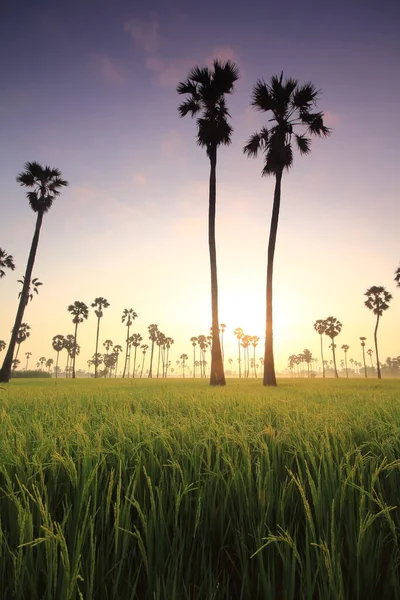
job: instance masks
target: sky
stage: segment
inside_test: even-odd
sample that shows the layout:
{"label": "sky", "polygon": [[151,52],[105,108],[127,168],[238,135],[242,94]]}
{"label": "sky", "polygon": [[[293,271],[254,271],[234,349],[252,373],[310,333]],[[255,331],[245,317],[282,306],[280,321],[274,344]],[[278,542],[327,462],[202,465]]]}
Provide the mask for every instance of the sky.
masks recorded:
{"label": "sky", "polygon": [[[266,123],[269,117],[250,108],[251,90],[256,81],[281,72],[304,83],[311,80],[320,91],[318,105],[333,133],[328,139],[314,140],[308,157],[295,156],[293,169],[284,174],[274,273],[275,362],[279,370],[286,368],[288,356],[308,348],[319,357],[319,337],[312,328],[315,321],[334,314],[344,325],[335,343],[350,345],[349,356],[361,362],[360,335],[373,348],[374,316],[364,306],[366,288],[380,284],[394,295],[390,308],[383,316],[379,330],[381,359],[399,355],[400,293],[392,278],[400,263],[399,152],[400,43],[399,39],[400,5],[396,2],[294,2],[204,0],[200,5],[177,0],[140,3],[126,0],[49,1],[2,0],[0,11],[0,246],[14,257],[17,268],[0,281],[0,338],[8,342],[18,298],[36,219],[16,178],[27,160],[58,167],[69,184],[44,219],[33,276],[44,282],[39,294],[28,306],[23,320],[31,326],[31,337],[21,347],[21,353],[32,351],[34,363],[41,356],[55,358],[51,346],[52,336],[74,332],[68,305],[79,299],[89,305],[99,295],[111,302],[102,321],[100,337],[123,345],[127,333],[120,319],[124,308],[134,308],[138,316],[131,331],[148,338],[147,325],[154,323],[175,341],[170,355],[173,361],[192,350],[189,337],[208,333],[211,322],[210,278],[207,233],[209,160],[197,145],[195,121],[178,117],[176,86],[194,65],[210,65],[213,58],[235,60],[241,72],[235,93],[227,98],[233,129],[232,145],[219,150],[217,173],[217,250],[220,322],[226,323],[225,356],[236,359],[235,327],[262,338],[257,356],[264,355],[266,255],[275,181],[261,176],[262,159],[248,159],[241,151],[249,136]],[[94,352],[96,319],[92,308],[90,318],[79,327],[77,368],[84,368]]]}

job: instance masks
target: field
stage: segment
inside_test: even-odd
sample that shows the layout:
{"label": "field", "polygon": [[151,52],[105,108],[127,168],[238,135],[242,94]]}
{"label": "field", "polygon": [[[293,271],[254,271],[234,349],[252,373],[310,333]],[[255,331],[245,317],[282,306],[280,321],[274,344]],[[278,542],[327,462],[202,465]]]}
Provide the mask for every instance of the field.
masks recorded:
{"label": "field", "polygon": [[22,600],[199,600],[400,599],[400,386],[398,381],[352,380],[283,380],[277,389],[264,389],[258,381],[230,381],[225,389],[210,389],[206,381],[108,380],[16,380],[0,391],[0,598]]}

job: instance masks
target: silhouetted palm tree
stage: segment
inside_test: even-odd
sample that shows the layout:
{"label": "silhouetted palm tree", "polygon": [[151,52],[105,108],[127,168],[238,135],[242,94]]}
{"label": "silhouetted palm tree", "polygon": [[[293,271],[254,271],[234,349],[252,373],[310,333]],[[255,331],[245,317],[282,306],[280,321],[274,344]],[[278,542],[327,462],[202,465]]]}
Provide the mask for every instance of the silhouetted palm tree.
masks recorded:
{"label": "silhouetted palm tree", "polygon": [[347,353],[349,349],[349,347],[347,344],[343,344],[341,348],[343,349],[345,358],[344,360],[346,373],[346,377],[348,378],[348,374],[347,357]]}
{"label": "silhouetted palm tree", "polygon": [[74,341],[75,347],[72,353],[73,362],[72,363],[72,378],[76,378],[75,371],[75,367],[76,357],[78,353],[76,349],[78,345],[77,342],[77,335],[78,325],[88,318],[89,312],[88,306],[84,303],[80,301],[75,301],[74,303],[68,306],[68,311],[72,314],[73,318],[72,322],[75,324]]}
{"label": "silhouetted palm tree", "polygon": [[221,347],[222,357],[223,363],[224,361],[224,333],[226,329],[226,324],[222,323],[220,325],[221,343]]}
{"label": "silhouetted palm tree", "polygon": [[70,359],[71,359],[73,354],[73,350],[75,346],[75,339],[74,335],[70,334],[69,334],[65,336],[64,345],[65,350],[66,348],[67,354],[67,360],[65,372],[66,372],[66,377],[69,377],[70,373],[69,364]]}
{"label": "silhouetted palm tree", "polygon": [[241,340],[244,334],[244,332],[242,328],[236,328],[233,333],[236,337],[238,341],[238,352],[239,356],[238,360],[239,370],[239,378],[241,378]]}
{"label": "silhouetted palm tree", "polygon": [[[298,81],[294,79],[287,79],[283,82],[283,72],[279,77],[273,76],[269,84],[260,79],[253,88],[252,106],[261,111],[273,113],[270,121],[274,124],[269,127],[263,127],[260,132],[252,135],[245,146],[243,151],[250,157],[256,157],[260,151],[265,155],[265,163],[261,175],[271,175],[275,177],[275,189],[268,247],[267,286],[266,330],[263,385],[276,386],[276,381],[273,351],[273,334],[272,295],[273,268],[281,195],[281,182],[284,169],[289,169],[293,164],[292,138],[294,138],[301,155],[310,153],[311,139],[306,135],[317,135],[321,137],[329,135],[330,130],[323,124],[323,112],[312,112],[316,104],[318,91],[311,82],[299,87]],[[298,126],[302,126],[303,132],[299,135],[293,132]]]}
{"label": "silhouetted palm tree", "polygon": [[152,369],[154,350],[154,344],[156,343],[158,334],[158,328],[157,324],[152,324],[148,326],[149,338],[151,341],[151,351],[150,362],[150,366],[148,374],[148,378],[152,378]]}
{"label": "silhouetted palm tree", "polygon": [[127,329],[126,346],[126,353],[124,367],[122,376],[124,379],[125,375],[128,361],[130,359],[129,344],[129,333],[130,327],[135,319],[138,317],[137,313],[131,308],[129,309],[124,309],[122,316],[122,323],[126,322]]}
{"label": "silhouetted palm tree", "polygon": [[159,378],[160,365],[161,351],[162,348],[165,342],[165,338],[166,338],[165,334],[158,330],[157,333],[156,343],[159,349],[158,353],[157,368],[157,378]]}
{"label": "silhouetted palm tree", "polygon": [[143,344],[141,347],[143,355],[143,359],[141,373],[140,377],[142,378],[143,374],[144,367],[145,361],[145,356],[147,351],[149,347],[147,344]]}
{"label": "silhouetted palm tree", "polygon": [[365,342],[367,338],[365,337],[360,337],[361,347],[362,345],[363,358],[363,362],[364,368],[365,378],[367,378],[367,372],[365,356]]}
{"label": "silhouetted palm tree", "polygon": [[44,214],[50,209],[54,200],[60,193],[60,188],[69,185],[66,181],[61,178],[61,173],[57,168],[43,167],[36,162],[26,162],[24,171],[17,176],[17,182],[26,187],[31,188],[27,193],[28,200],[33,211],[37,213],[36,225],[24,277],[24,283],[8,348],[0,373],[0,382],[8,382],[10,375],[13,356],[16,342],[16,338],[22,321],[29,293],[29,285],[31,280],[42,222]]}
{"label": "silhouetted palm tree", "polygon": [[323,378],[325,378],[325,363],[323,353],[323,342],[322,337],[325,332],[326,328],[326,323],[324,320],[318,319],[314,324],[314,328],[316,332],[320,335],[320,345],[321,357],[323,372]]}
{"label": "silhouetted palm tree", "polygon": [[333,362],[335,377],[338,378],[338,375],[336,363],[336,357],[335,352],[336,344],[334,344],[334,339],[340,332],[342,328],[342,323],[332,316],[329,316],[325,321],[325,333],[331,340],[331,345],[333,356]]}
{"label": "silhouetted palm tree", "polygon": [[194,336],[190,338],[193,348],[193,376],[195,379],[196,373],[196,347],[198,340],[198,338]]}
{"label": "silhouetted palm tree", "polygon": [[108,339],[104,341],[103,346],[105,347],[107,355],[109,352],[109,351],[113,346],[113,341],[109,339]]}
{"label": "silhouetted palm tree", "polygon": [[382,286],[372,286],[366,290],[364,295],[368,297],[365,302],[365,306],[372,311],[377,316],[374,334],[375,350],[376,354],[377,372],[378,379],[381,379],[381,372],[379,360],[377,336],[379,320],[385,310],[386,311],[389,307],[389,303],[393,296]]}
{"label": "silhouetted palm tree", "polygon": [[[117,344],[117,345],[114,346],[113,353],[116,357],[115,364],[115,372],[114,376],[115,378],[117,377],[117,373],[118,365],[119,354],[123,352],[123,350],[122,346]],[[108,341],[110,341],[109,339]]]}
{"label": "silhouetted palm tree", "polygon": [[16,339],[17,351],[15,357],[15,361],[16,359],[17,361],[20,348],[20,345],[30,337],[30,327],[29,325],[25,323],[21,323]]}
{"label": "silhouetted palm tree", "polygon": [[206,350],[209,346],[206,335],[199,335],[198,338],[198,342],[202,359],[200,362],[201,373],[201,377],[206,377],[206,373],[205,369],[206,365],[205,354]]}
{"label": "silhouetted palm tree", "polygon": [[250,343],[251,337],[247,334],[242,336],[241,343],[242,348],[243,346],[244,364],[244,375],[247,379],[249,375],[249,356],[248,351]]}
{"label": "silhouetted palm tree", "polygon": [[29,360],[32,355],[32,353],[30,352],[26,352],[25,355],[26,359],[26,363],[25,370],[28,370],[28,366]]}
{"label": "silhouetted palm tree", "polygon": [[181,361],[182,369],[183,378],[185,378],[185,373],[186,361],[188,360],[188,356],[186,354],[182,354],[180,357]]}
{"label": "silhouetted palm tree", "polygon": [[[95,313],[97,317],[97,330],[96,334],[95,355],[99,354],[98,353],[99,333],[100,324],[100,320],[103,316],[103,309],[107,308],[110,306],[108,301],[102,297],[96,297],[91,306],[91,307],[95,308]],[[97,378],[98,372],[98,367],[100,363],[96,360],[94,364],[95,368],[95,378]]]}
{"label": "silhouetted palm tree", "polygon": [[132,376],[134,379],[135,375],[136,363],[137,349],[140,345],[141,341],[143,340],[142,336],[138,333],[134,333],[131,337],[131,345],[135,348],[134,353],[134,357],[133,372]]}
{"label": "silhouetted palm tree", "polygon": [[171,347],[174,343],[174,339],[170,337],[166,337],[165,340],[166,353],[165,368],[165,377],[169,376],[168,375],[168,367],[170,366],[169,355],[169,351]]}
{"label": "silhouetted palm tree", "polygon": [[256,361],[256,357],[255,352],[256,354],[256,348],[258,345],[260,338],[257,336],[253,336],[251,337],[251,341],[253,348],[253,352],[254,376],[257,377],[256,368],[255,369]]}
{"label": "silhouetted palm tree", "polygon": [[310,350],[308,349],[304,349],[302,354],[303,358],[306,363],[307,367],[307,377],[310,377],[310,370],[312,359],[312,354]]}
{"label": "silhouetted palm tree", "polygon": [[205,149],[210,162],[209,201],[208,227],[211,276],[212,322],[213,334],[210,385],[225,385],[225,380],[219,332],[218,303],[218,289],[215,232],[217,148],[222,144],[227,145],[231,143],[232,128],[228,122],[229,115],[226,104],[225,95],[233,92],[235,83],[239,77],[239,73],[235,64],[229,60],[222,64],[219,60],[214,60],[213,69],[196,67],[191,70],[186,81],[180,83],[177,88],[178,93],[188,96],[180,105],[178,110],[181,118],[189,114],[193,117],[197,116],[197,143]]}
{"label": "silhouetted palm tree", "polygon": [[59,334],[52,338],[52,348],[56,351],[57,355],[56,360],[56,368],[55,366],[56,379],[58,376],[58,370],[59,354],[65,347],[65,339],[63,335]]}
{"label": "silhouetted palm tree", "polygon": [[51,358],[49,358],[46,362],[46,367],[48,368],[48,372],[50,375],[52,364],[53,366],[54,360]]}
{"label": "silhouetted palm tree", "polygon": [[13,271],[15,270],[15,266],[13,256],[6,253],[5,249],[0,248],[0,279],[4,277],[6,273],[5,272],[5,268],[9,269]]}

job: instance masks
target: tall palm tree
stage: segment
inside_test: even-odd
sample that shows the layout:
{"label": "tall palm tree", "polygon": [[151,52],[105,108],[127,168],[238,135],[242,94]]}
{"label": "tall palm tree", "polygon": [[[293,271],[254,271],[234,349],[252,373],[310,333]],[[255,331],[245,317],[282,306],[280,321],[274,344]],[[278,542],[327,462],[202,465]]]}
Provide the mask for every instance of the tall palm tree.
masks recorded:
{"label": "tall palm tree", "polygon": [[46,367],[48,368],[48,372],[50,375],[51,368],[54,362],[55,361],[51,358],[49,358],[46,362]]}
{"label": "tall palm tree", "polygon": [[[113,353],[116,357],[115,364],[115,372],[114,376],[116,379],[117,375],[118,363],[119,354],[123,352],[123,350],[122,346],[117,344],[117,345],[114,346]],[[110,341],[109,339],[108,341]]]}
{"label": "tall palm tree", "polygon": [[244,334],[244,332],[242,328],[236,328],[233,333],[236,337],[238,341],[238,350],[239,356],[238,360],[239,370],[239,378],[241,378],[241,340]]}
{"label": "tall palm tree", "polygon": [[348,372],[347,357],[347,353],[349,349],[349,345],[345,344],[340,348],[342,348],[344,352],[345,362],[346,377],[348,378]]}
{"label": "tall palm tree", "polygon": [[152,324],[148,326],[149,338],[150,341],[151,339],[151,347],[150,366],[148,376],[150,378],[152,378],[152,369],[154,350],[154,344],[156,343],[158,334],[158,328],[157,324]]}
{"label": "tall palm tree", "polygon": [[26,352],[25,355],[26,359],[26,363],[25,370],[28,370],[28,366],[29,360],[32,355],[32,353],[30,352]]}
{"label": "tall palm tree", "polygon": [[69,377],[70,372],[69,368],[69,364],[70,360],[72,357],[73,349],[75,345],[75,339],[74,335],[70,334],[69,334],[65,336],[64,345],[65,350],[66,348],[67,354],[67,361],[65,370],[66,376],[66,378]]}
{"label": "tall palm tree", "polygon": [[108,339],[104,341],[103,346],[105,347],[107,355],[109,352],[109,351],[113,346],[113,341],[109,339]]}
{"label": "tall palm tree", "polygon": [[9,269],[13,271],[15,270],[15,266],[13,256],[6,253],[5,249],[0,248],[0,279],[4,277],[6,273],[5,272],[5,268]]}
{"label": "tall palm tree", "polygon": [[228,146],[231,142],[232,128],[228,121],[229,116],[225,98],[225,94],[231,94],[234,90],[234,85],[239,76],[237,66],[230,60],[223,63],[218,60],[214,60],[212,69],[196,66],[190,72],[186,81],[180,83],[177,88],[178,94],[188,96],[179,106],[179,113],[182,118],[188,114],[192,117],[197,116],[197,143],[205,149],[210,162],[208,234],[211,275],[211,293],[212,325],[213,333],[210,385],[225,385],[225,379],[219,332],[218,303],[218,289],[215,234],[217,149],[222,144]]}
{"label": "tall palm tree", "polygon": [[[312,112],[316,104],[318,91],[311,82],[299,87],[298,81],[294,79],[283,80],[283,73],[279,76],[273,76],[269,84],[260,79],[253,88],[252,106],[261,111],[272,113],[271,126],[263,127],[259,132],[252,135],[244,148],[244,153],[251,157],[256,157],[260,151],[264,154],[265,160],[262,175],[275,176],[275,187],[268,248],[267,285],[266,330],[263,385],[276,386],[276,381],[273,350],[273,327],[272,298],[273,268],[281,195],[281,182],[284,169],[289,170],[293,163],[293,156],[292,139],[294,139],[300,154],[304,155],[310,153],[311,141],[308,135],[326,136],[330,134],[330,130],[323,124],[323,112]],[[302,128],[300,135],[294,132],[297,126]]]}
{"label": "tall palm tree", "polygon": [[366,290],[365,295],[367,299],[364,304],[369,309],[377,316],[374,333],[375,351],[376,355],[377,373],[378,379],[381,379],[381,372],[379,360],[377,336],[379,320],[383,313],[385,311],[389,308],[389,304],[393,296],[382,286],[372,286]]}
{"label": "tall palm tree", "polygon": [[164,345],[166,337],[165,334],[160,331],[157,331],[157,335],[156,344],[157,345],[159,349],[158,353],[157,368],[157,378],[159,378],[160,362],[161,354],[161,350]]}
{"label": "tall palm tree", "polygon": [[169,351],[171,347],[174,343],[174,339],[170,337],[166,337],[165,340],[166,353],[165,368],[165,376],[167,379],[168,373],[168,367],[170,366],[169,355]]}
{"label": "tall palm tree", "polygon": [[130,308],[131,309],[124,309],[121,320],[125,324],[127,328],[126,347],[126,353],[124,366],[122,378],[126,377],[125,376],[128,360],[130,359],[129,344],[129,331],[131,326],[133,322],[138,316],[134,309]]}
{"label": "tall palm tree", "polygon": [[[110,306],[108,301],[102,297],[96,297],[91,306],[91,307],[95,308],[95,313],[97,317],[97,328],[96,337],[95,354],[97,357],[98,351],[100,321],[103,316],[103,309],[107,308]],[[95,378],[97,378],[98,372],[98,361],[96,360],[94,364],[95,368]]]}
{"label": "tall palm tree", "polygon": [[365,337],[360,337],[361,346],[362,346],[363,357],[363,361],[365,378],[367,378],[367,372],[365,356],[365,342],[367,338]]}
{"label": "tall palm tree", "polygon": [[20,345],[30,337],[30,327],[29,325],[25,323],[21,323],[16,339],[17,351],[15,357],[15,361],[16,359],[17,361],[20,348]]}
{"label": "tall palm tree", "polygon": [[68,185],[67,181],[63,180],[61,176],[61,172],[57,168],[43,167],[36,162],[26,162],[24,171],[17,176],[17,182],[26,187],[31,188],[27,193],[27,198],[32,209],[37,215],[35,230],[32,241],[24,278],[24,283],[8,348],[0,373],[0,382],[8,382],[10,377],[11,367],[18,331],[22,322],[27,300],[39,239],[40,232],[44,214],[50,209],[55,198],[61,193],[59,189]]}
{"label": "tall palm tree", "polygon": [[76,378],[75,369],[75,365],[76,357],[78,353],[76,349],[78,345],[77,342],[77,335],[78,325],[88,318],[89,314],[89,310],[87,305],[80,301],[75,301],[73,304],[69,305],[67,310],[72,314],[73,318],[72,322],[75,324],[74,343],[75,347],[72,354],[73,361],[72,366],[72,378]]}
{"label": "tall palm tree", "polygon": [[185,373],[186,361],[188,360],[188,356],[185,354],[181,354],[180,358],[181,360],[182,370],[183,378],[185,378]]}
{"label": "tall palm tree", "polygon": [[142,378],[143,377],[143,373],[145,361],[145,356],[147,351],[149,347],[147,344],[143,344],[141,347],[143,355],[143,359],[141,373],[140,377]]}
{"label": "tall palm tree", "polygon": [[323,352],[323,342],[322,338],[324,333],[325,333],[326,327],[326,321],[324,320],[318,319],[314,324],[314,328],[316,332],[320,335],[320,345],[321,357],[323,372],[323,378],[325,378],[325,364]]}
{"label": "tall palm tree", "polygon": [[194,336],[190,338],[190,342],[192,343],[193,349],[193,378],[197,377],[196,376],[196,346],[198,342],[198,338]]}
{"label": "tall palm tree", "polygon": [[368,354],[370,358],[372,372],[374,370],[372,358],[373,351],[372,349],[368,349],[367,351],[367,355]]}
{"label": "tall palm tree", "polygon": [[246,334],[242,336],[241,343],[242,348],[243,346],[244,364],[244,375],[247,379],[248,378],[249,374],[249,361],[248,350],[250,343],[250,336]]}
{"label": "tall palm tree", "polygon": [[306,363],[307,367],[307,376],[309,379],[310,375],[310,368],[312,360],[312,354],[310,350],[308,349],[304,349],[302,354],[303,358]]}
{"label": "tall palm tree", "polygon": [[329,316],[325,321],[325,333],[331,340],[331,345],[333,356],[333,362],[335,377],[339,378],[337,370],[335,349],[336,345],[334,342],[334,338],[339,334],[342,328],[342,323],[332,316]]}
{"label": "tall palm tree", "polygon": [[57,353],[56,362],[55,372],[56,374],[56,379],[58,376],[58,372],[59,354],[65,347],[65,343],[66,341],[64,336],[60,334],[58,334],[52,338],[52,347],[55,351]]}
{"label": "tall palm tree", "polygon": [[199,335],[198,338],[198,342],[200,350],[200,352],[202,360],[200,361],[201,365],[201,377],[206,377],[205,366],[206,366],[205,355],[206,350],[209,346],[206,335]]}
{"label": "tall palm tree", "polygon": [[140,344],[143,340],[142,336],[138,333],[134,333],[130,338],[130,345],[134,347],[134,357],[133,372],[132,376],[134,379],[135,375],[136,363],[137,349],[140,345]]}

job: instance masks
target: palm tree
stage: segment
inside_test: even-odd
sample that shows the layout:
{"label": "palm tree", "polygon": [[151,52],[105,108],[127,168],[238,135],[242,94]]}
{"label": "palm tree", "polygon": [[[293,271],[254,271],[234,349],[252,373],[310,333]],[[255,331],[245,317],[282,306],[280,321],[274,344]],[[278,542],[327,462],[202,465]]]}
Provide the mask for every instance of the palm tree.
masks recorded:
{"label": "palm tree", "polygon": [[348,374],[347,357],[347,353],[349,349],[349,347],[347,344],[343,344],[341,348],[342,348],[344,352],[345,360],[344,358],[345,364],[346,376],[348,379]]}
{"label": "palm tree", "polygon": [[67,362],[65,370],[66,376],[67,378],[69,375],[69,363],[71,356],[72,358],[73,349],[75,345],[75,340],[74,335],[70,334],[69,334],[65,337],[64,344],[64,348],[66,349],[67,353]]}
{"label": "palm tree", "polygon": [[143,374],[143,372],[145,361],[145,356],[147,351],[149,347],[148,345],[144,344],[141,347],[143,355],[143,359],[141,373],[140,377],[142,378]]}
{"label": "palm tree", "polygon": [[33,189],[27,192],[27,198],[32,209],[37,215],[35,230],[32,241],[26,269],[24,277],[24,283],[8,348],[0,373],[0,383],[8,382],[10,377],[11,367],[18,331],[22,322],[29,292],[29,287],[31,280],[43,217],[46,212],[50,209],[54,200],[60,193],[60,188],[67,186],[68,182],[61,178],[61,173],[57,168],[43,167],[36,162],[27,162],[25,165],[25,171],[20,173],[17,177],[17,182],[21,185]]}
{"label": "palm tree", "polygon": [[251,337],[251,341],[253,348],[253,358],[254,372],[254,376],[257,377],[256,368],[255,369],[256,363],[256,357],[255,352],[256,354],[256,348],[259,342],[260,338],[257,336],[253,336]]}
{"label": "palm tree", "polygon": [[[113,353],[116,357],[115,364],[115,373],[114,377],[116,378],[117,376],[118,362],[119,354],[124,351],[123,350],[122,346],[117,344],[117,345],[114,346]],[[107,341],[110,342],[110,340]]]}
{"label": "palm tree", "polygon": [[161,355],[161,350],[165,343],[166,335],[160,331],[157,331],[156,345],[157,345],[159,349],[158,353],[157,368],[157,378],[159,378],[160,359]]}
{"label": "palm tree", "polygon": [[244,364],[244,375],[247,379],[248,378],[249,374],[249,361],[248,350],[250,343],[250,336],[246,334],[242,336],[241,343],[242,348],[243,346]]}
{"label": "palm tree", "polygon": [[194,336],[190,338],[190,342],[192,343],[193,349],[193,378],[197,377],[196,376],[196,347],[198,340],[198,338]]}
{"label": "palm tree", "polygon": [[57,354],[55,371],[56,375],[56,379],[58,376],[58,370],[59,354],[65,347],[65,343],[66,341],[64,336],[60,334],[58,334],[52,338],[52,347],[56,352]]}
{"label": "palm tree", "polygon": [[[265,112],[272,111],[272,126],[263,128],[251,136],[244,148],[244,153],[251,157],[257,157],[259,152],[264,153],[265,163],[261,174],[275,176],[275,189],[268,247],[266,327],[263,385],[276,386],[276,381],[273,351],[273,329],[272,298],[273,266],[281,197],[281,182],[284,169],[288,170],[293,164],[292,136],[301,155],[310,153],[311,141],[307,135],[317,135],[321,137],[329,135],[331,131],[323,124],[323,112],[312,112],[318,98],[318,91],[311,82],[299,87],[298,81],[294,79],[287,79],[283,82],[283,72],[279,77],[273,76],[269,84],[260,79],[253,88],[252,105],[258,110]],[[294,133],[296,126],[302,126],[303,130],[301,134]]]}
{"label": "palm tree", "polygon": [[334,344],[334,339],[340,332],[342,328],[342,323],[338,321],[335,317],[331,316],[325,320],[325,333],[331,340],[331,345],[333,356],[333,362],[335,377],[338,378],[338,375],[336,363],[336,357],[335,352],[336,344]]}
{"label": "palm tree", "polygon": [[130,338],[130,345],[134,347],[135,348],[134,353],[134,357],[133,372],[132,376],[134,379],[135,375],[136,361],[137,349],[140,345],[140,344],[143,339],[141,335],[137,333],[134,333]]}
{"label": "palm tree", "polygon": [[398,288],[399,286],[400,288],[400,267],[398,267],[395,272],[395,276],[394,280],[396,283]]}
{"label": "palm tree", "polygon": [[126,353],[124,366],[122,378],[126,377],[125,376],[128,360],[130,359],[129,344],[129,333],[130,327],[138,315],[131,307],[130,309],[124,309],[121,320],[122,320],[122,323],[126,322],[127,329],[126,346]]}
{"label": "palm tree", "polygon": [[196,67],[191,70],[186,81],[180,83],[177,88],[178,94],[188,96],[180,105],[178,110],[181,118],[189,114],[193,117],[197,116],[197,143],[205,149],[210,162],[208,233],[211,276],[211,291],[212,325],[213,332],[210,385],[225,385],[225,379],[219,332],[218,303],[218,289],[215,234],[216,188],[216,176],[217,150],[220,145],[229,145],[231,141],[232,128],[228,122],[229,115],[226,104],[225,95],[233,92],[235,83],[239,76],[237,66],[229,60],[224,63],[214,59],[213,69]]}
{"label": "palm tree", "polygon": [[50,375],[51,368],[54,362],[55,361],[51,358],[49,358],[46,362],[46,367],[48,368],[48,372]]}
{"label": "palm tree", "polygon": [[393,296],[382,286],[373,286],[366,290],[364,295],[368,297],[364,304],[368,309],[372,310],[377,317],[374,333],[375,350],[376,354],[377,372],[378,379],[381,379],[381,372],[379,360],[377,335],[379,320],[385,310],[386,311],[389,307],[389,303]]}
{"label": "palm tree", "polygon": [[0,248],[0,279],[4,277],[6,273],[4,269],[9,269],[13,271],[15,270],[15,266],[13,257],[12,255],[8,255],[4,249]]}
{"label": "palm tree", "polygon": [[152,369],[154,350],[154,345],[157,340],[158,332],[158,328],[157,324],[152,324],[148,326],[149,338],[152,342],[151,347],[150,366],[148,374],[148,378],[152,378]]}
{"label": "palm tree", "polygon": [[32,353],[31,352],[27,352],[25,353],[26,359],[26,365],[25,370],[28,370],[28,366],[29,360],[32,355]]}
{"label": "palm tree", "polygon": [[107,355],[108,354],[111,347],[112,348],[113,346],[113,341],[109,339],[107,339],[103,344],[106,350]]}
{"label": "palm tree", "polygon": [[323,353],[323,342],[322,337],[326,330],[326,321],[319,319],[314,324],[314,328],[316,332],[320,335],[320,345],[321,357],[323,372],[323,378],[325,378],[325,363]]}
{"label": "palm tree", "polygon": [[21,323],[16,339],[17,350],[16,354],[14,358],[18,360],[19,349],[20,351],[20,345],[30,337],[30,327],[29,325],[25,323]]}
{"label": "palm tree", "polygon": [[[26,298],[26,304],[27,306],[28,302],[33,300],[33,292],[34,292],[39,295],[39,290],[38,288],[44,284],[37,279],[39,278],[33,278],[28,287],[28,292]],[[23,285],[24,285],[25,278],[23,275],[21,280],[16,280]],[[20,299],[22,295],[22,291],[18,293],[18,298]]]}
{"label": "palm tree", "polygon": [[238,350],[239,356],[238,360],[239,368],[239,378],[241,378],[241,349],[240,351],[241,345],[241,338],[243,337],[244,333],[243,329],[241,328],[236,328],[233,333],[236,337],[238,341]]}
{"label": "palm tree", "polygon": [[75,301],[74,304],[69,305],[67,310],[74,316],[72,321],[75,325],[74,340],[75,347],[72,354],[73,361],[72,366],[72,378],[75,378],[75,363],[77,354],[76,347],[78,346],[77,341],[77,334],[78,324],[81,323],[88,318],[89,312],[88,306],[84,303],[80,301]]}
{"label": "palm tree", "polygon": [[170,366],[169,355],[169,351],[171,347],[174,343],[174,339],[170,337],[166,337],[165,340],[166,353],[165,370],[165,376],[167,379],[168,371],[168,367]]}
{"label": "palm tree", "polygon": [[[91,306],[91,307],[95,308],[95,313],[97,317],[97,329],[96,336],[95,355],[99,354],[98,353],[99,333],[100,324],[100,320],[103,316],[103,309],[107,308],[110,306],[108,301],[102,297],[96,297]],[[95,367],[95,378],[97,378],[98,372],[98,361],[95,361],[94,365]]]}
{"label": "palm tree", "polygon": [[367,371],[365,357],[365,342],[367,338],[365,337],[360,337],[361,347],[362,345],[363,358],[363,362],[364,368],[365,378],[367,378]]}
{"label": "palm tree", "polygon": [[43,367],[43,365],[45,365],[47,359],[43,356],[39,358],[39,362],[41,370]]}
{"label": "palm tree", "polygon": [[209,346],[206,335],[199,335],[198,338],[198,342],[202,359],[200,362],[201,362],[201,377],[206,377],[205,366],[206,366],[205,355],[206,350]]}
{"label": "palm tree", "polygon": [[308,349],[304,349],[302,354],[303,358],[306,363],[307,367],[307,376],[309,379],[310,375],[310,368],[312,360],[313,360],[311,351]]}
{"label": "palm tree", "polygon": [[182,369],[183,378],[185,378],[185,374],[186,360],[188,360],[188,356],[186,354],[182,354],[180,357],[181,361]]}
{"label": "palm tree", "polygon": [[220,325],[221,341],[221,345],[222,359],[224,363],[224,342],[223,344],[224,333],[226,329],[226,324],[222,323]]}

